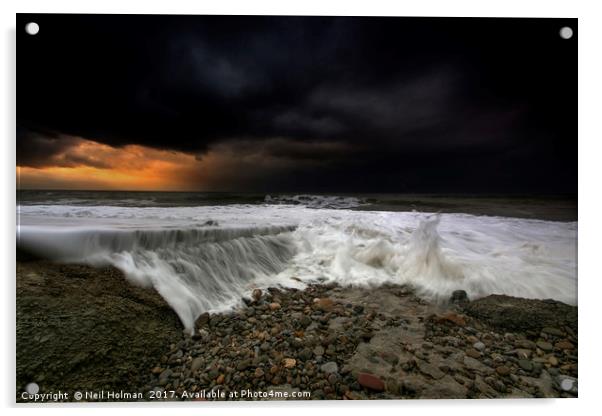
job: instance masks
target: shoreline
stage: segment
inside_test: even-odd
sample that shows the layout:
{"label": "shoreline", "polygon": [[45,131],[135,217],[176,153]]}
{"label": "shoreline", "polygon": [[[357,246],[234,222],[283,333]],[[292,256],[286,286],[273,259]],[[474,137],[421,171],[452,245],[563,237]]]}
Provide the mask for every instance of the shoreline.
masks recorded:
{"label": "shoreline", "polygon": [[[38,381],[43,392],[55,389],[119,390],[143,393],[133,400],[150,400],[148,391],[162,391],[158,398],[168,400],[241,400],[265,400],[309,391],[312,399],[374,399],[548,397],[577,397],[577,308],[557,302],[492,296],[467,303],[459,293],[453,304],[433,305],[416,297],[410,287],[389,285],[372,288],[341,287],[332,284],[308,286],[305,290],[271,288],[250,293],[246,305],[232,312],[198,317],[194,336],[185,335],[175,314],[153,290],[134,287],[115,269],[32,261],[17,261],[17,402],[26,382]],[[277,392],[273,397],[228,397],[231,392]],[[226,397],[210,397],[210,392],[226,392]]]}

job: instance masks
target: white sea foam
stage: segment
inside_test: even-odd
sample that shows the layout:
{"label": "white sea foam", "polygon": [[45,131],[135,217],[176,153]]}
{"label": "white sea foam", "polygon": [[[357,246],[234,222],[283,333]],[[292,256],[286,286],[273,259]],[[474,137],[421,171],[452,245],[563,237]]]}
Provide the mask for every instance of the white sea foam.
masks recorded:
{"label": "white sea foam", "polygon": [[361,199],[356,197],[342,196],[320,195],[301,194],[299,195],[266,195],[264,203],[269,204],[298,205],[310,208],[331,209],[343,209],[359,207],[366,204]]}
{"label": "white sea foam", "polygon": [[533,298],[552,298],[576,305],[576,252],[577,222],[555,222],[458,214],[431,215],[405,212],[375,212],[338,209],[313,209],[302,206],[280,205],[237,205],[206,207],[146,208],[54,205],[20,207],[18,242],[20,246],[60,261],[89,263],[94,265],[111,264],[122,270],[128,279],[137,284],[154,287],[174,309],[187,329],[191,330],[197,316],[204,311],[224,311],[237,305],[253,288],[277,285],[302,287],[304,283],[318,279],[359,286],[373,286],[388,282],[412,284],[421,296],[434,301],[447,299],[453,290],[464,289],[472,299],[494,293]]}

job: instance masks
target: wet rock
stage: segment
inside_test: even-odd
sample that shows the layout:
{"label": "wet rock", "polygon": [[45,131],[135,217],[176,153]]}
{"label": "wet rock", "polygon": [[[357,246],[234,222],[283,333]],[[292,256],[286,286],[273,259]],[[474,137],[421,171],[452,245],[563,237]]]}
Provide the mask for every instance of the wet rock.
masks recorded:
{"label": "wet rock", "polygon": [[557,301],[518,298],[502,295],[491,295],[469,303],[465,309],[466,313],[495,327],[513,331],[539,331],[545,327],[560,327],[567,326],[576,332],[577,328],[577,308]]}
{"label": "wet rock", "polygon": [[203,366],[203,359],[200,357],[196,357],[192,362],[190,368],[190,369],[193,373],[195,372]]}
{"label": "wet rock", "polygon": [[473,345],[474,348],[479,351],[483,351],[486,347],[486,345],[482,342],[478,341],[480,342],[475,342]]}
{"label": "wet rock", "polygon": [[503,365],[501,366],[496,367],[496,372],[501,376],[506,376],[510,374],[511,370],[506,366]]}
{"label": "wet rock", "polygon": [[370,373],[360,372],[357,377],[358,383],[365,388],[375,391],[384,391],[385,387],[385,383],[381,379],[375,375]]}
{"label": "wet rock", "polygon": [[336,362],[332,361],[331,361],[324,364],[320,367],[321,371],[325,372],[326,373],[337,373],[338,371],[338,366]]}
{"label": "wet rock", "polygon": [[537,348],[538,348],[546,352],[552,351],[553,350],[553,346],[551,343],[543,341],[538,341],[536,344]]}
{"label": "wet rock", "polygon": [[334,305],[335,305],[333,300],[329,298],[320,298],[314,300],[313,307],[318,310],[325,312],[331,311],[334,307]]}
{"label": "wet rock", "polygon": [[325,351],[323,347],[319,345],[313,349],[313,354],[316,356],[323,356]]}
{"label": "wet rock", "polygon": [[296,363],[296,360],[293,358],[284,358],[283,363],[284,367],[287,368],[291,368],[295,367]]}
{"label": "wet rock", "polygon": [[564,340],[556,343],[554,346],[556,349],[565,350],[570,350],[574,349],[574,345],[571,342]]}
{"label": "wet rock", "polygon": [[439,315],[435,315],[433,319],[436,323],[451,323],[460,326],[465,326],[466,322],[465,317],[461,315],[453,312],[449,312]]}
{"label": "wet rock", "polygon": [[421,361],[419,362],[418,363],[418,367],[421,373],[427,375],[436,380],[441,379],[445,374],[439,369],[433,365],[422,361]]}
{"label": "wet rock", "polygon": [[261,299],[262,295],[262,290],[258,288],[257,288],[252,291],[252,296],[253,300],[257,302],[258,301]]}
{"label": "wet rock", "polygon": [[454,290],[450,298],[450,303],[458,305],[458,306],[462,306],[466,305],[469,301],[466,291],[462,290]]}
{"label": "wet rock", "polygon": [[519,359],[518,362],[519,367],[522,369],[527,372],[531,372],[533,369],[533,364],[530,360],[526,359]]}
{"label": "wet rock", "polygon": [[471,349],[466,350],[466,355],[472,358],[477,359],[481,358],[481,353],[475,349],[473,348],[469,348]]}

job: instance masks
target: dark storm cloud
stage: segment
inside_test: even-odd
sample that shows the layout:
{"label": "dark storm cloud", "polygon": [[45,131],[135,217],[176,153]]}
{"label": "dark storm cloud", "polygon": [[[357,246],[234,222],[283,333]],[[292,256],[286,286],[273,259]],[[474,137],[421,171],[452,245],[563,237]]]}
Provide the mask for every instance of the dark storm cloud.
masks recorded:
{"label": "dark storm cloud", "polygon": [[[235,154],[255,160],[260,156],[272,161],[262,165],[261,184],[244,182],[245,187],[267,187],[270,174],[277,171],[279,188],[374,191],[576,191],[576,40],[564,41],[558,35],[558,29],[567,23],[576,29],[576,19],[496,19],[346,18],[315,17],[19,15],[19,24],[34,19],[44,28],[34,37],[19,32],[18,164],[43,167],[52,163],[102,165],[103,161],[70,157],[63,147],[71,145],[65,137],[76,136],[117,147],[133,144],[188,152],[202,158],[220,151],[228,155],[228,167],[236,173]],[[229,172],[230,185],[237,183],[236,174]]]}

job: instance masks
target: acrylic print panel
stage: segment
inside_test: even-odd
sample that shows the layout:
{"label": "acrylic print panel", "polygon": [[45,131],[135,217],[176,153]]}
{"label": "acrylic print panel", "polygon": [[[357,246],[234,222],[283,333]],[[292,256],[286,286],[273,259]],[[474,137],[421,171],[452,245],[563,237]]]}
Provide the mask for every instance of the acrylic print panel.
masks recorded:
{"label": "acrylic print panel", "polygon": [[577,397],[577,388],[577,65],[577,19],[234,16],[39,15],[18,14],[17,187],[16,401],[332,400]]}

